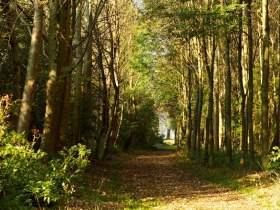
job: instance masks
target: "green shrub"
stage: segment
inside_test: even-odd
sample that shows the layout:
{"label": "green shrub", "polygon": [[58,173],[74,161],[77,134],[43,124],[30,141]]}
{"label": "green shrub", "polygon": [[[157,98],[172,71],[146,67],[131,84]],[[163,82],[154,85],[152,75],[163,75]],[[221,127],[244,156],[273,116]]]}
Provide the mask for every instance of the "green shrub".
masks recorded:
{"label": "green shrub", "polygon": [[273,148],[273,149],[270,155],[269,156],[269,162],[268,167],[271,169],[280,170],[280,148],[276,146],[274,147]]}
{"label": "green shrub", "polygon": [[48,158],[46,153],[40,150],[36,152],[34,150],[34,142],[28,142],[24,137],[24,136],[13,131],[9,131],[6,121],[8,116],[7,111],[7,104],[1,98],[0,105],[0,194],[2,194],[2,198],[7,197],[15,202],[23,203],[31,205],[35,205],[50,204],[70,195],[75,191],[75,181],[79,174],[84,171],[89,162],[88,157],[90,152],[85,146],[80,144],[73,146],[69,149],[65,148],[54,158],[48,161],[47,160]]}

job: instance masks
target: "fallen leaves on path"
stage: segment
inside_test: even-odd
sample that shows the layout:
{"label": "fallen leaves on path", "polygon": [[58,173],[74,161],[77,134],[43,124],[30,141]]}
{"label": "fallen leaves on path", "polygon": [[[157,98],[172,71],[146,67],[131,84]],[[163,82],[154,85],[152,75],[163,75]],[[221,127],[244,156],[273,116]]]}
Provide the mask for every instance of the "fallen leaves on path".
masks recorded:
{"label": "fallen leaves on path", "polygon": [[[89,172],[89,184],[93,190],[103,196],[107,196],[111,198],[103,201],[102,207],[94,208],[96,209],[152,209],[175,210],[186,209],[190,210],[195,209],[207,209],[211,210],[218,209],[224,210],[225,209],[250,209],[254,210],[273,209],[280,209],[278,195],[276,195],[274,204],[266,199],[268,196],[272,196],[275,189],[264,189],[257,194],[251,195],[243,194],[211,184],[196,177],[189,171],[182,169],[175,165],[172,159],[176,157],[175,151],[150,151],[136,154],[123,154],[113,158],[113,160],[104,163],[94,162],[92,169]],[[160,201],[158,205],[149,206],[145,208],[141,205],[128,207],[118,199],[118,193],[127,198],[144,203],[155,201]],[[121,179],[113,182],[111,184],[116,185],[117,182],[119,186],[110,186],[116,190],[109,192],[106,185],[110,184],[110,179],[112,175]],[[91,209],[90,207],[80,209]],[[112,199],[115,195],[117,199]]]}
{"label": "fallen leaves on path", "polygon": [[[248,201],[244,197],[226,189],[209,184],[191,175],[191,173],[177,167],[171,162],[170,158],[174,153],[166,151],[160,151],[158,152],[152,152],[140,155],[128,164],[120,171],[125,182],[133,191],[133,196],[144,201],[147,199],[160,199],[164,204],[164,206],[154,208],[158,209],[242,209]],[[249,204],[245,207],[250,207]]]}

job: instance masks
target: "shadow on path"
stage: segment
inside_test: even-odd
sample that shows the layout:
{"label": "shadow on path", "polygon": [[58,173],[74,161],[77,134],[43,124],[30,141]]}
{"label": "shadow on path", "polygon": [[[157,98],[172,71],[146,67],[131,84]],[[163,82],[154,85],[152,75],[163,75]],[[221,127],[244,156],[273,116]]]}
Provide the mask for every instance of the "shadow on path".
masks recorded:
{"label": "shadow on path", "polygon": [[184,198],[205,197],[209,197],[218,196],[215,194],[228,193],[229,191],[225,189],[216,187],[206,183],[191,175],[190,173],[175,166],[170,159],[174,154],[174,152],[166,151],[156,151],[154,152],[147,152],[138,156],[121,169],[120,173],[123,178],[124,182],[134,191],[134,196],[139,199],[164,197],[165,198]]}
{"label": "shadow on path", "polygon": [[[90,173],[92,179],[100,182],[100,177],[105,177],[111,174],[116,174],[121,180],[118,186],[114,186],[118,189],[124,184],[130,190],[122,192],[130,198],[144,203],[150,201],[160,201],[160,205],[152,207],[152,209],[162,209],[166,210],[181,209],[222,209],[267,209],[257,205],[259,204],[251,197],[248,197],[239,193],[220,187],[211,184],[196,177],[189,172],[178,167],[172,160],[177,157],[174,151],[168,151],[146,151],[136,154],[124,154],[115,158],[111,161],[104,163],[99,163],[102,167],[97,165],[92,173]],[[126,207],[113,202],[107,202],[104,209],[122,209]],[[93,186],[101,186],[98,182],[94,182]],[[94,170],[97,168],[102,170]]]}

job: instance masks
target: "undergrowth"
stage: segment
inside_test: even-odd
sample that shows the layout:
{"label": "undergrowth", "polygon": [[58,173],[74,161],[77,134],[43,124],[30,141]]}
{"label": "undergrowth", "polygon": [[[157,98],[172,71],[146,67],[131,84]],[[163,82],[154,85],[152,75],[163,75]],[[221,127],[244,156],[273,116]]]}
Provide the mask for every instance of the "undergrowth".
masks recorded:
{"label": "undergrowth", "polygon": [[49,158],[47,154],[41,150],[35,151],[34,148],[35,141],[30,142],[21,134],[17,133],[9,128],[7,121],[9,114],[9,97],[0,98],[0,203],[1,209],[31,209],[34,207],[51,206],[57,202],[69,198],[75,191],[75,186],[80,175],[82,175],[89,162],[88,158],[90,151],[85,146],[80,144],[73,146],[70,148],[65,148],[61,151],[53,158]]}

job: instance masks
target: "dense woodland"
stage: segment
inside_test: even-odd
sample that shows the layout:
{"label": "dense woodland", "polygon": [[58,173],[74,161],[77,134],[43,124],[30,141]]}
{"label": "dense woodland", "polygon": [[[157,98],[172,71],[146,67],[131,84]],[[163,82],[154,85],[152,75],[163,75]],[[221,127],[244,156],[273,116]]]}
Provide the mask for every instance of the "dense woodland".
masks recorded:
{"label": "dense woodland", "polygon": [[[162,113],[167,114],[170,120],[170,128],[175,129],[177,149],[185,152],[187,157],[209,167],[215,166],[216,160],[222,158],[223,166],[230,167],[234,161],[238,161],[241,168],[253,168],[260,166],[265,169],[272,165],[268,154],[280,144],[280,3],[276,0],[145,0],[141,1],[125,0],[32,0],[1,0],[0,5],[0,113],[0,133],[1,161],[12,157],[17,154],[10,146],[17,147],[32,143],[27,147],[33,156],[41,152],[51,157],[75,145],[82,150],[81,161],[88,158],[83,156],[87,154],[93,159],[104,160],[114,151],[127,151],[131,148],[152,145],[163,140],[158,133],[158,116]],[[0,180],[0,192],[5,190],[5,184]],[[11,172],[0,176],[4,181]],[[0,170],[7,166],[0,163]]]}

